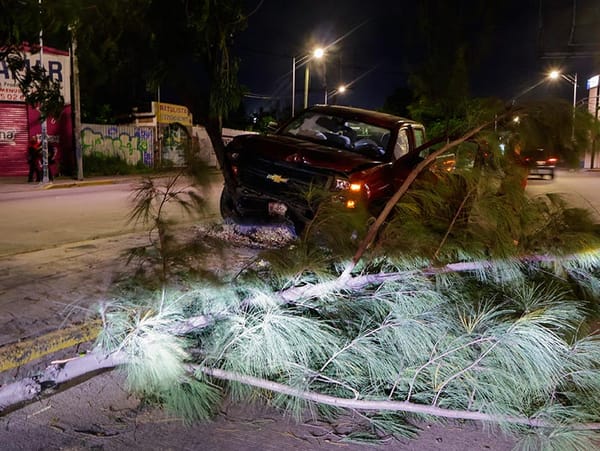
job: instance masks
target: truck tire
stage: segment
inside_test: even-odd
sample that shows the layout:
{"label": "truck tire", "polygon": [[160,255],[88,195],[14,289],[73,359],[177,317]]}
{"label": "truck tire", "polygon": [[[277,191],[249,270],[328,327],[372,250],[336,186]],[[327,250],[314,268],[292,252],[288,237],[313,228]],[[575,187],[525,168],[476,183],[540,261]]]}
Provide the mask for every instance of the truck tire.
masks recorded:
{"label": "truck tire", "polygon": [[225,186],[223,188],[220,199],[220,211],[222,218],[226,221],[230,221],[236,223],[240,223],[242,218],[236,208],[232,197],[229,191]]}

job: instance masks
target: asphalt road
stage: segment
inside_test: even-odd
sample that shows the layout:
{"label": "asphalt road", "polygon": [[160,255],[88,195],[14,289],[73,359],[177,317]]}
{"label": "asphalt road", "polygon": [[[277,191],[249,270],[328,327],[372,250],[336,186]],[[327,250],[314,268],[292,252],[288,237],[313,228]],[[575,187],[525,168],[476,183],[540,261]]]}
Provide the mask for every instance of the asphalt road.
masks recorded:
{"label": "asphalt road", "polygon": [[598,222],[600,222],[600,171],[577,171],[557,170],[554,180],[529,180],[526,189],[529,194],[534,195],[539,195],[549,193],[557,193],[563,195],[568,201],[570,206],[575,206],[587,209],[591,211]]}
{"label": "asphalt road", "polygon": [[[143,225],[130,223],[128,219],[133,205],[132,192],[139,178],[119,177],[111,179],[91,179],[75,185],[72,180],[64,180],[45,186],[24,183],[20,180],[0,178],[0,238],[0,257],[20,253],[49,248],[58,245],[121,235],[145,229]],[[218,201],[222,186],[222,177],[215,172],[208,185],[199,190],[199,194],[206,200],[206,210],[192,218],[173,206],[168,213],[181,224],[216,218],[218,214]]]}

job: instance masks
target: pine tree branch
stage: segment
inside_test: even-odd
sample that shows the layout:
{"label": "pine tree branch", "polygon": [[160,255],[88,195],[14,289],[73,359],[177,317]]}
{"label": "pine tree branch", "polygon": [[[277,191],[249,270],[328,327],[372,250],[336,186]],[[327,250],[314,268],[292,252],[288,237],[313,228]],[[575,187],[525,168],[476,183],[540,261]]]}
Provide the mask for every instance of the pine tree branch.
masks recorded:
{"label": "pine tree branch", "polygon": [[433,256],[434,259],[437,259],[439,253],[445,244],[459,217],[472,193],[474,192],[475,188],[472,188],[463,199],[454,216],[440,243]]}
{"label": "pine tree branch", "polygon": [[[188,369],[191,374],[195,374],[199,371],[211,377],[232,382],[236,382],[322,404],[343,408],[365,411],[396,411],[447,418],[500,423],[507,423],[546,428],[559,427],[574,430],[600,430],[600,423],[556,424],[545,420],[509,415],[488,414],[483,412],[449,409],[403,401],[351,399],[337,397],[299,389],[276,382],[214,368],[210,368],[197,365],[189,365]],[[55,363],[46,368],[38,377],[26,379],[0,387],[0,416],[40,397],[54,394],[60,391],[62,383],[66,388],[86,380],[104,370],[109,370],[128,363],[127,353],[117,352],[108,355],[95,351],[85,356]]]}
{"label": "pine tree branch", "polygon": [[[308,284],[301,286],[295,286],[279,291],[278,294],[283,302],[296,302],[300,299],[321,296],[326,293],[342,290],[358,291],[369,285],[378,284],[404,279],[410,274],[418,274],[426,276],[432,276],[449,273],[487,270],[493,268],[497,263],[491,260],[482,260],[481,261],[450,263],[440,267],[431,266],[418,270],[373,274],[366,274],[346,277],[342,276],[333,280],[316,284]],[[513,261],[523,263],[550,262],[576,260],[581,257],[577,254],[563,256],[533,255],[515,257]]]}
{"label": "pine tree branch", "polygon": [[236,382],[318,403],[336,407],[364,411],[396,411],[454,419],[470,420],[499,423],[507,423],[546,428],[559,427],[567,427],[572,430],[600,430],[600,423],[558,424],[539,419],[516,416],[495,414],[442,408],[403,401],[377,400],[365,400],[341,398],[309,391],[297,389],[290,386],[268,380],[218,369],[199,366],[191,366],[195,370],[215,378],[232,382]]}
{"label": "pine tree branch", "polygon": [[41,374],[8,384],[0,387],[0,415],[3,415],[37,399],[41,396],[48,396],[62,391],[60,386],[64,384],[70,386],[84,381],[104,370],[109,370],[128,361],[125,353],[119,352],[106,355],[99,352],[93,352],[84,356],[54,363],[47,367]]}
{"label": "pine tree branch", "polygon": [[456,146],[466,141],[494,122],[486,122],[465,134],[461,137],[450,142],[439,149],[433,152],[416,166],[409,174],[397,191],[387,203],[384,208],[369,229],[365,237],[359,246],[351,262],[340,276],[340,279],[344,280],[349,278],[352,272],[368,247],[372,244],[379,230],[395,206],[408,190],[408,189],[416,179],[420,173],[424,170],[439,156]]}

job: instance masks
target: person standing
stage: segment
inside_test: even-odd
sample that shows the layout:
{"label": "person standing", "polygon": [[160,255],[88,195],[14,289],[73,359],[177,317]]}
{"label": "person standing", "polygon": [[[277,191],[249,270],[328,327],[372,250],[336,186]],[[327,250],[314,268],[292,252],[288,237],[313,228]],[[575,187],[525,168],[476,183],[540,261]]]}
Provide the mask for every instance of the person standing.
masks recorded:
{"label": "person standing", "polygon": [[41,159],[41,144],[37,138],[38,137],[32,137],[29,144],[27,151],[27,160],[29,168],[28,177],[28,182],[30,183],[34,181],[34,175],[36,182],[42,182]]}
{"label": "person standing", "polygon": [[49,180],[52,181],[54,180],[54,176],[58,173],[57,154],[57,146],[53,143],[49,143],[48,156],[48,172]]}

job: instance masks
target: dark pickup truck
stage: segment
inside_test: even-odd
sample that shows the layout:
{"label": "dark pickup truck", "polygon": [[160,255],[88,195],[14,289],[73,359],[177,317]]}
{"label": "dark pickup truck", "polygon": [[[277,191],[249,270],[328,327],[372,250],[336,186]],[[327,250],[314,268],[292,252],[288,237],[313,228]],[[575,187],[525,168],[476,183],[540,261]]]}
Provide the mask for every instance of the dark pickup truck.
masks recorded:
{"label": "dark pickup truck", "polygon": [[360,202],[374,210],[383,206],[399,186],[413,167],[421,161],[418,148],[425,142],[425,131],[422,125],[411,120],[379,112],[349,107],[317,105],[302,112],[270,135],[239,135],[226,147],[225,172],[225,184],[221,198],[221,213],[224,218],[240,222],[261,218],[286,219],[297,225],[305,223],[314,217],[315,206],[309,199],[309,193],[317,191],[328,193],[347,208],[356,208]]}

